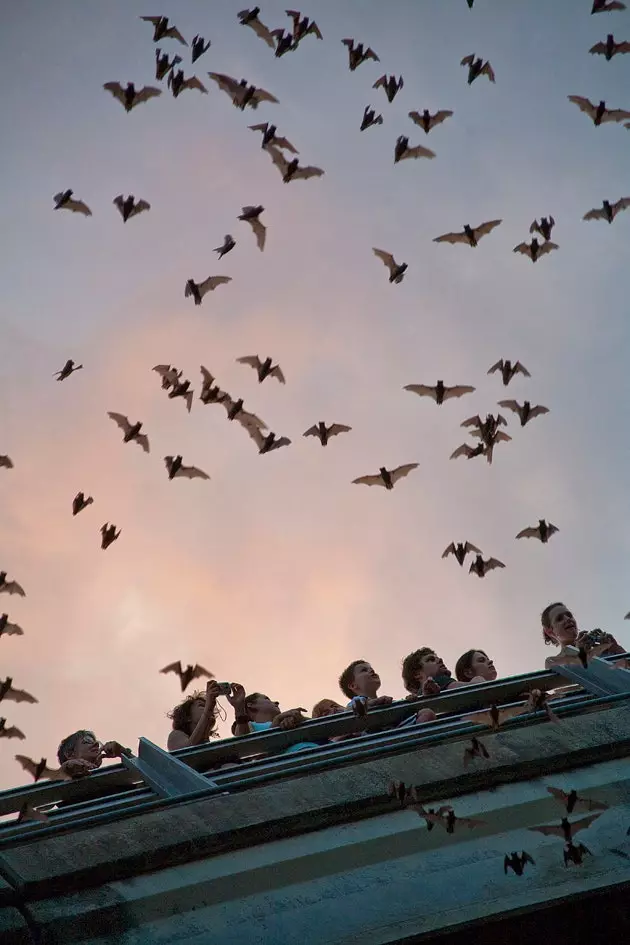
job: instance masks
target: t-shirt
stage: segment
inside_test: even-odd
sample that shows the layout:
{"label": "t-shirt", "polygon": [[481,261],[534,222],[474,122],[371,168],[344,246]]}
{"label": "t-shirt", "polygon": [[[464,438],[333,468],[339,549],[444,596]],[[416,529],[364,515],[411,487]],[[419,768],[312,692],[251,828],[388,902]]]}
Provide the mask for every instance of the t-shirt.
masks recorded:
{"label": "t-shirt", "polygon": [[[320,747],[320,745],[314,742],[298,742],[283,750],[285,753],[293,752],[305,749]],[[272,729],[272,721],[260,722],[250,721],[249,725],[251,732],[264,731]]]}

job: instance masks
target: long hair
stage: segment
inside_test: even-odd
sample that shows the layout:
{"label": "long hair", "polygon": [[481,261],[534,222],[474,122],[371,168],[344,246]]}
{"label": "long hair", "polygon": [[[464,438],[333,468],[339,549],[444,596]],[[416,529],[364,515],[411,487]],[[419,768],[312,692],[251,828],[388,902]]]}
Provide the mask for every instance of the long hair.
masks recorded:
{"label": "long hair", "polygon": [[[198,701],[205,701],[205,694],[200,691],[195,691],[172,709],[167,715],[172,721],[172,726],[173,730],[181,731],[189,737],[192,733],[191,711],[194,704]],[[209,733],[210,737],[218,737],[218,733],[214,730],[216,726],[216,716],[217,710],[215,705],[215,716]]]}

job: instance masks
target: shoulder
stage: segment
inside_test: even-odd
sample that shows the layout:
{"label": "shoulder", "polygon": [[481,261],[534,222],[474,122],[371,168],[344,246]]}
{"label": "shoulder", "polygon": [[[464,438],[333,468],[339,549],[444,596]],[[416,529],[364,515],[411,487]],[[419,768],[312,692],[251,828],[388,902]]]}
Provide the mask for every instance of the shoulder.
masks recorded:
{"label": "shoulder", "polygon": [[183,732],[179,730],[172,730],[169,734],[167,741],[167,750],[171,751],[189,746],[189,737]]}

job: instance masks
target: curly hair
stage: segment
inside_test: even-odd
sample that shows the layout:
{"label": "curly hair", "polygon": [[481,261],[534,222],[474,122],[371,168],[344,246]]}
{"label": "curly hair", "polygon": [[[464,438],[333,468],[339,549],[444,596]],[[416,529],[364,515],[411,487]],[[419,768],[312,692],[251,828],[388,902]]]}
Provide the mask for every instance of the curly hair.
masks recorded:
{"label": "curly hair", "polygon": [[72,757],[77,744],[82,739],[87,736],[96,742],[96,737],[93,731],[87,730],[79,730],[63,739],[58,748],[57,755],[60,765],[62,765]]}
{"label": "curly hair", "polygon": [[[192,733],[193,728],[191,720],[191,711],[194,704],[199,701],[205,702],[205,693],[198,690],[188,696],[180,703],[167,713],[167,717],[172,719],[172,726],[173,730],[181,731],[189,737]],[[209,737],[218,737],[218,733],[214,729],[216,725],[216,720],[217,708],[215,704],[214,716]]]}
{"label": "curly hair", "polygon": [[341,674],[338,681],[341,690],[347,698],[352,699],[355,694],[348,686],[355,681],[355,670],[358,665],[368,662],[362,659],[351,662]]}
{"label": "curly hair", "polygon": [[550,635],[551,627],[550,616],[551,612],[555,607],[564,606],[563,602],[557,601],[546,606],[541,615],[542,631],[544,641],[546,645],[556,645],[556,640]]}
{"label": "curly hair", "polygon": [[431,647],[423,647],[413,652],[404,658],[402,665],[402,677],[404,686],[407,691],[414,694],[418,691],[417,675],[422,669],[423,660],[430,654],[436,653]]}

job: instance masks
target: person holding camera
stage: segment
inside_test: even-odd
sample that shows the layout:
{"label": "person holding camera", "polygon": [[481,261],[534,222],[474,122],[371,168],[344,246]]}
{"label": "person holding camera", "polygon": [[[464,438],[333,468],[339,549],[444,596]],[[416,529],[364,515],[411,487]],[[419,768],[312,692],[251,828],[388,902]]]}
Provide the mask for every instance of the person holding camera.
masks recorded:
{"label": "person holding camera", "polygon": [[618,644],[613,636],[600,630],[578,631],[576,620],[570,610],[561,601],[546,606],[541,615],[543,637],[546,645],[555,645],[560,647],[560,653],[545,659],[545,668],[551,670],[557,665],[580,664],[580,655],[567,652],[568,647],[584,648],[590,657],[623,653],[625,649]]}
{"label": "person holding camera", "polygon": [[219,737],[215,731],[217,710],[216,705],[217,696],[223,694],[220,684],[211,679],[207,684],[205,693],[197,691],[188,696],[168,713],[168,717],[172,719],[172,730],[169,734],[167,742],[167,751],[208,743],[211,737]]}

